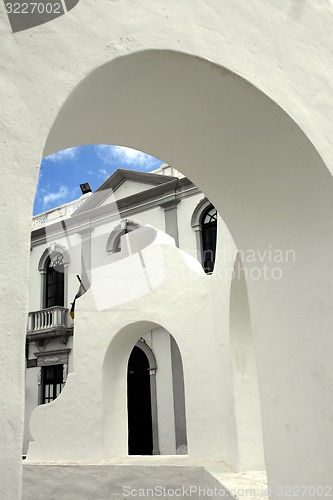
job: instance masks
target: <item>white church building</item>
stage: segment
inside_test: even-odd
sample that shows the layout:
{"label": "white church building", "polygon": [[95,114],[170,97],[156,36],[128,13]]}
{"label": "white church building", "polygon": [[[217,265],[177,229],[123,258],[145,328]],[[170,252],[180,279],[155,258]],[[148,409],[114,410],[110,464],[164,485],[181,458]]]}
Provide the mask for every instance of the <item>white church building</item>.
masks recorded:
{"label": "white church building", "polygon": [[[165,1],[66,0],[52,3],[63,11],[45,16],[8,12],[28,8],[34,2],[2,2],[0,12],[1,49],[0,86],[1,213],[0,266],[1,333],[0,392],[0,496],[5,500],[43,500],[47,497],[65,500],[122,500],[122,484],[214,484],[206,474],[209,462],[234,473],[234,483],[240,488],[244,475],[266,467],[270,500],[299,496],[307,500],[332,495],[333,407],[333,216],[333,84],[333,0]],[[197,185],[221,215],[217,231],[217,247],[212,274],[206,273],[200,260],[202,194],[190,196],[191,184],[182,178],[152,174],[154,178],[170,178],[170,182],[151,184],[116,173],[109,201],[100,190],[74,204],[35,219],[31,239],[31,215],[41,159],[61,150],[89,144],[110,144],[133,148],[165,161]],[[136,384],[146,388],[139,406],[151,415],[151,441],[143,431],[145,451],[128,416],[138,408]],[[87,291],[76,301],[73,325],[68,313],[79,286],[78,275]],[[144,199],[145,193],[155,190],[156,197]],[[227,476],[217,479],[227,488]]]}
{"label": "white church building", "polygon": [[[228,470],[265,470],[263,451],[259,396],[245,281],[232,237],[211,203],[190,180],[165,163],[152,173],[118,169],[93,194],[87,184],[81,184],[82,195],[79,199],[35,216],[32,223],[26,361],[26,411],[23,453],[28,462],[55,460],[104,461],[129,455],[185,455],[194,459],[219,459]],[[128,342],[128,358],[120,360],[119,342]],[[87,447],[87,433],[95,437]],[[83,415],[77,410],[84,401]],[[97,440],[93,429],[101,430]],[[117,384],[124,390],[118,396]],[[102,396],[109,402],[102,404]]]}

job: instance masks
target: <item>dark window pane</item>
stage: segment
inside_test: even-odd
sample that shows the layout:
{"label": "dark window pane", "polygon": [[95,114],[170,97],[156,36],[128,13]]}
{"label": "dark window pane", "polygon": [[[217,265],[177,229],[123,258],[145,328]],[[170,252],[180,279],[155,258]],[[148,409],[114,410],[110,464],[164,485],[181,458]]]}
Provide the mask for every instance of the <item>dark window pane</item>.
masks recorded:
{"label": "dark window pane", "polygon": [[202,242],[203,262],[203,266],[206,273],[212,272],[214,268],[216,248],[217,232],[217,213],[216,209],[212,205],[202,214]]}
{"label": "dark window pane", "polygon": [[121,251],[121,238],[124,234],[128,234],[130,232],[135,230],[139,228],[139,225],[132,223],[126,223],[125,228],[120,231],[114,241],[113,248],[113,253],[116,253]]}
{"label": "dark window pane", "polygon": [[47,263],[46,275],[45,302],[44,307],[49,308],[55,306],[64,306],[64,272],[63,255],[58,252],[54,252],[51,257],[48,258]]}
{"label": "dark window pane", "polygon": [[63,379],[63,365],[54,365],[42,368],[42,388],[43,392],[42,397],[42,403],[45,404],[50,402],[56,399],[56,398],[61,392],[64,386]]}

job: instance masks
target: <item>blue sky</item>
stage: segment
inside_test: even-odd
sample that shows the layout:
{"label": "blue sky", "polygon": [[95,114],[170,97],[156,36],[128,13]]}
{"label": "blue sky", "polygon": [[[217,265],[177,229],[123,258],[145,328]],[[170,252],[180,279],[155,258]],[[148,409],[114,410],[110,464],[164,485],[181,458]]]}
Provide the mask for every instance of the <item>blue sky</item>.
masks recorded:
{"label": "blue sky", "polygon": [[81,193],[80,184],[88,182],[94,192],[117,168],[122,168],[148,172],[157,168],[164,162],[139,151],[119,146],[105,145],[87,145],[60,151],[43,159],[41,165],[35,199],[33,215],[35,215],[80,197]]}

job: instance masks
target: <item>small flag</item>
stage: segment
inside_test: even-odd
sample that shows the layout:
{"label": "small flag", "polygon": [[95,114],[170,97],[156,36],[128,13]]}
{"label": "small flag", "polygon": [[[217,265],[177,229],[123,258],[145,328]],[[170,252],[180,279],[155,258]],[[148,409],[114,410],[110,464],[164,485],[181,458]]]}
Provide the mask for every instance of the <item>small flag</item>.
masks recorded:
{"label": "small flag", "polygon": [[70,313],[69,313],[72,319],[74,320],[75,303],[77,299],[83,295],[86,291],[86,290],[78,274],[77,277],[80,283],[79,289],[77,293],[74,298],[74,300],[71,306]]}

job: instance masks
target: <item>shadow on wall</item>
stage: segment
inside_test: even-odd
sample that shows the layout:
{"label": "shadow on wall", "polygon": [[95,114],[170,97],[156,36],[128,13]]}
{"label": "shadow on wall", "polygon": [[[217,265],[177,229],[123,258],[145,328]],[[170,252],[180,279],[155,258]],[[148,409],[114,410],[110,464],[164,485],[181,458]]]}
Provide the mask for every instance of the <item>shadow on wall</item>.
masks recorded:
{"label": "shadow on wall", "polygon": [[238,254],[236,259],[231,287],[230,306],[230,335],[232,362],[233,388],[237,431],[238,451],[238,471],[253,470],[265,470],[260,402],[255,354],[246,282],[241,260]]}

